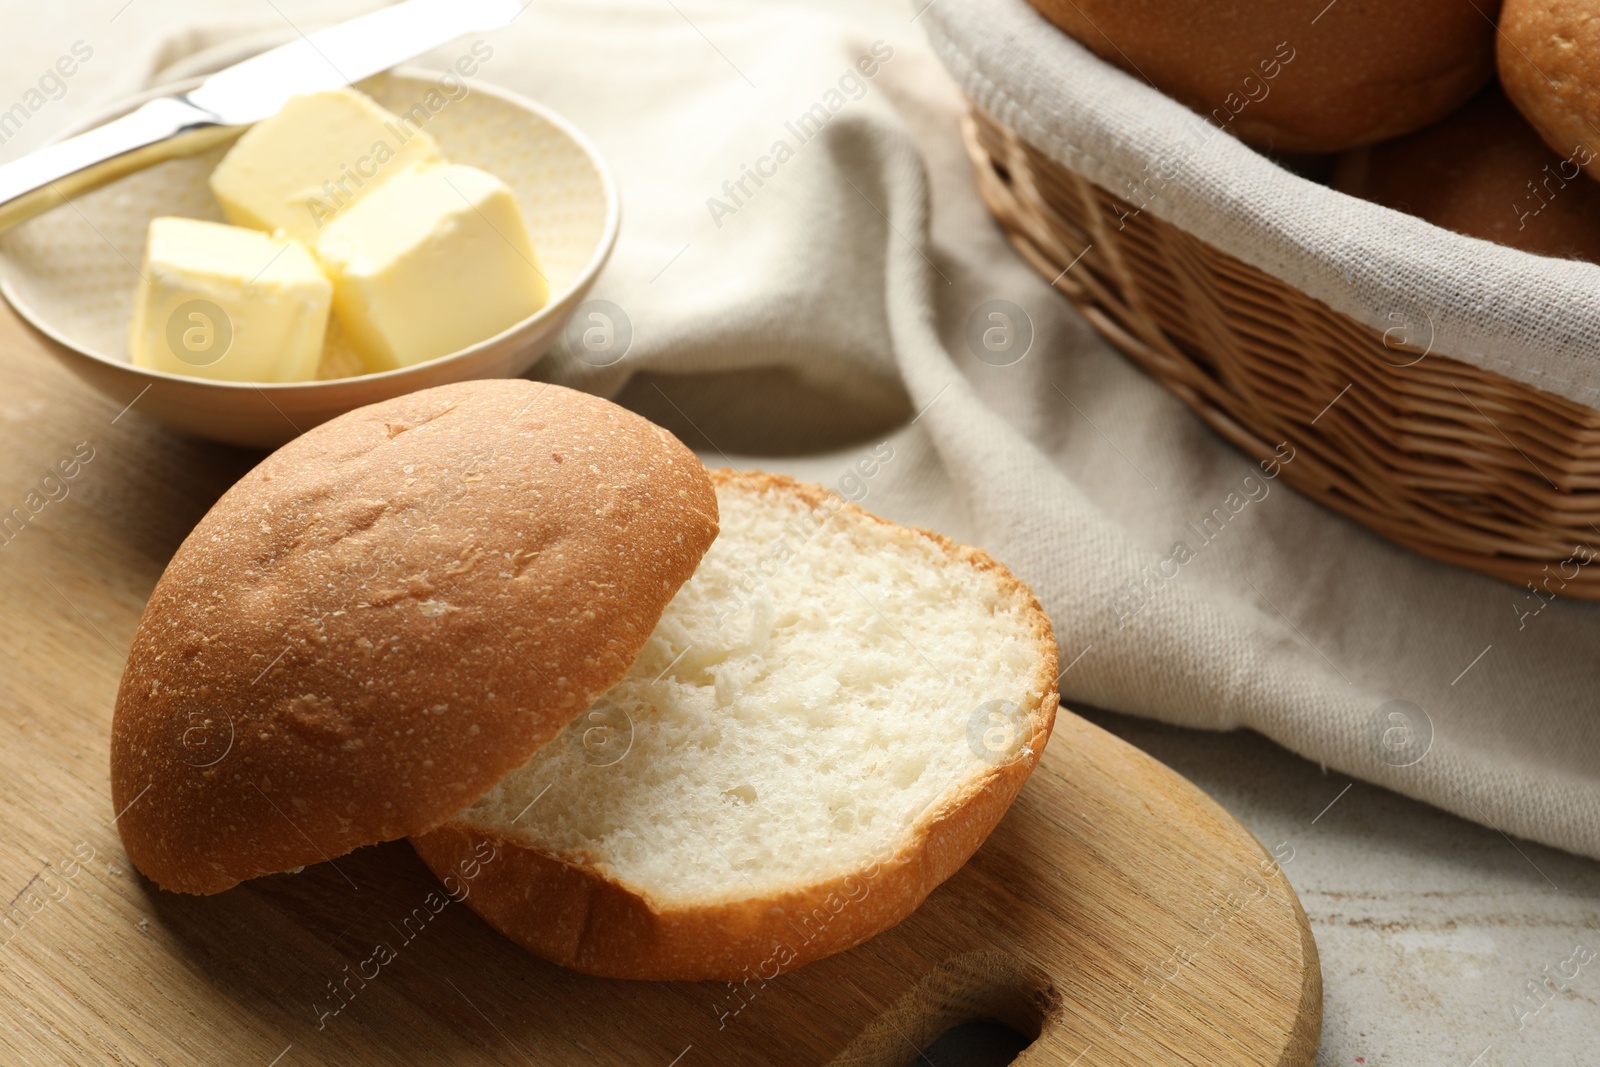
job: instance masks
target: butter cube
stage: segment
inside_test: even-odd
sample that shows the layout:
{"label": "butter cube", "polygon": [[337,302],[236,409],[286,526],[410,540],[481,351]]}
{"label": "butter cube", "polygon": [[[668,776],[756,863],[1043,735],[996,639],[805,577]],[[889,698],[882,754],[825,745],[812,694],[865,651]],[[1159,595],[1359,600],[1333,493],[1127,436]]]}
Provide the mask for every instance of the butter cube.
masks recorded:
{"label": "butter cube", "polygon": [[315,378],[331,308],[332,286],[304,245],[291,238],[223,224],[178,217],[160,217],[151,222],[129,341],[133,364],[155,370],[221,380],[251,382],[289,382]]}
{"label": "butter cube", "polygon": [[329,221],[411,164],[442,159],[436,142],[410,120],[399,118],[356,90],[345,88],[292,97],[280,112],[247,130],[213,171],[209,184],[230,223],[271,232],[281,229],[310,245]]}
{"label": "butter cube", "polygon": [[452,164],[417,164],[398,174],[330,222],[316,242],[315,253],[334,284],[334,310],[340,324],[369,371],[394,369],[442,356],[491,337],[537,311],[547,300],[548,284],[536,264],[523,216],[510,189],[496,177],[471,167]]}

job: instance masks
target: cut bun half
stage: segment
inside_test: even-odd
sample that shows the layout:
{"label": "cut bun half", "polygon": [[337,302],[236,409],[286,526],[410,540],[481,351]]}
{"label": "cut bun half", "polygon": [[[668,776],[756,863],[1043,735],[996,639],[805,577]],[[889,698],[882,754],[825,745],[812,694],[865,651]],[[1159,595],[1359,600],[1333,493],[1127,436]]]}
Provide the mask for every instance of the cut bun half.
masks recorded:
{"label": "cut bun half", "polygon": [[608,977],[684,980],[765,978],[851,947],[901,921],[971,856],[1002,817],[1039,758],[1057,710],[1057,651],[1049,620],[1029,590],[986,553],[873,517],[822,489],[766,474],[714,472],[722,532],[665,612],[626,676],[555,739],[441,828],[412,839],[418,854],[442,877],[472,863],[475,876],[468,905],[511,939],[561,966]]}
{"label": "cut bun half", "polygon": [[625,675],[665,608],[717,534],[715,491],[699,459],[666,431],[605,400],[557,386],[517,379],[449,384],[358,409],[313,429],[273,453],[219,499],[179,548],[151,595],[133,640],[113,716],[110,768],[113,800],[127,854],[141,872],[166,889],[213,894],[246,879],[335,858],[357,847],[425,832],[471,803]]}

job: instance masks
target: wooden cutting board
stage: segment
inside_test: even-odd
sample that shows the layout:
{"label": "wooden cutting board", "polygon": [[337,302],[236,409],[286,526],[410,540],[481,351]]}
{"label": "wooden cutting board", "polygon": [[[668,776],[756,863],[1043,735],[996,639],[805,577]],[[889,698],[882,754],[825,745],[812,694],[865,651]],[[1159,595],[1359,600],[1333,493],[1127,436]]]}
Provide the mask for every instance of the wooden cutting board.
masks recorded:
{"label": "wooden cutting board", "polygon": [[[29,514],[19,533],[0,535],[0,898],[12,901],[0,920],[0,1064],[618,1064],[659,1067],[757,1063],[907,1065],[945,1028],[972,1019],[994,1019],[1036,1039],[1016,1062],[1041,1066],[1312,1064],[1320,1028],[1321,990],[1316,948],[1296,896],[1268,852],[1214,802],[1159,762],[1064,711],[1041,764],[1001,826],[972,861],[899,927],[854,950],[766,982],[670,984],[612,982],[562,972],[500,938],[460,904],[426,905],[437,885],[404,841],[367,849],[296,875],[273,876],[208,899],[161,893],[131,870],[114,831],[107,776],[107,737],[115,689],[142,604],[178,542],[214,499],[259,457],[170,435],[91,392],[58,366],[0,309],[0,515],[20,506]],[[87,444],[93,455],[69,481],[40,485],[48,469]]]}

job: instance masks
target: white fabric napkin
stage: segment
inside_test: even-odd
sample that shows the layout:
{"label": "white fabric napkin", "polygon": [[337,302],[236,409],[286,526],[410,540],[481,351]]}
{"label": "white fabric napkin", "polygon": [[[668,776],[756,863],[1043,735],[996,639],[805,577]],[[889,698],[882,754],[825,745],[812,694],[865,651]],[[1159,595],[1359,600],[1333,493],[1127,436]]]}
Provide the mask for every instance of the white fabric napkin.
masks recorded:
{"label": "white fabric napkin", "polygon": [[[964,98],[923,41],[916,11],[880,3],[842,20],[819,12],[683,1],[538,0],[509,29],[486,37],[494,51],[476,76],[548,103],[586,130],[614,166],[624,191],[623,238],[592,296],[629,343],[625,352],[558,345],[534,375],[612,396],[679,432],[711,465],[762,466],[827,483],[873,512],[979,543],[1031,584],[1052,617],[1060,643],[1063,699],[1206,729],[1252,728],[1313,759],[1514,834],[1600,858],[1600,606],[1557,601],[1528,616],[1523,591],[1404,551],[1302,497],[1204,428],[1184,406],[1109,348],[1064,299],[1016,257],[977,199],[958,129]],[[470,45],[463,41],[422,62],[442,69]],[[226,47],[187,66],[229,59]]]}

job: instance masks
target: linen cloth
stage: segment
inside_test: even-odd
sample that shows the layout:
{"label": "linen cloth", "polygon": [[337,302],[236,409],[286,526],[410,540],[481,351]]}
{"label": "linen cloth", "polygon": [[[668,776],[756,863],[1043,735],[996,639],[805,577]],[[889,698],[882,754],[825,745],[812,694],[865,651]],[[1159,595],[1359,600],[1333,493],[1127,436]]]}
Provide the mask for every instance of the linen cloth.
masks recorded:
{"label": "linen cloth", "polygon": [[[1053,619],[1061,650],[1063,699],[1206,729],[1253,728],[1344,776],[1368,779],[1510,833],[1600,858],[1600,604],[1530,602],[1522,589],[1421,558],[1304,499],[1225,443],[1096,335],[1071,305],[1015,256],[978,201],[958,129],[963,95],[923,39],[924,26],[963,85],[998,116],[1111,187],[1193,132],[1194,118],[1049,30],[1020,0],[938,0],[921,11],[881,2],[845,14],[674,0],[537,0],[508,29],[483,36],[494,50],[476,77],[521,92],[562,112],[593,138],[621,179],[623,236],[592,296],[623,312],[632,340],[621,359],[560,343],[532,375],[615,397],[680,433],[711,465],[760,466],[827,483],[874,512],[982,545],[1032,586]],[[1484,299],[1439,309],[1436,348],[1542,386],[1595,404],[1600,267],[1550,262],[1459,238],[1302,182],[1222,134],[1185,156],[1187,169],[1148,208],[1360,318],[1382,315],[1388,290],[1426,298],[1473,270]],[[213,68],[289,35],[270,12],[241,40],[243,3],[225,0],[156,48],[149,82]],[[469,46],[463,41],[417,63],[442,70]],[[1374,226],[1389,233],[1388,256],[1367,255]],[[1396,729],[1412,731],[1403,761],[1391,743]],[[1314,264],[1293,251],[1310,243],[1328,249]],[[1325,799],[1305,798],[1308,821]]]}

